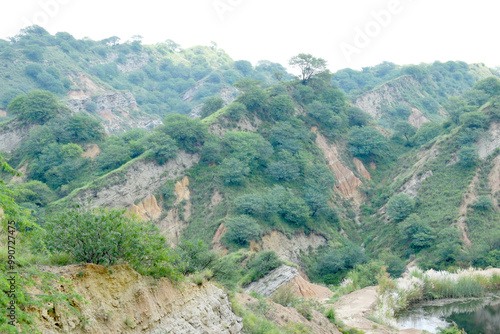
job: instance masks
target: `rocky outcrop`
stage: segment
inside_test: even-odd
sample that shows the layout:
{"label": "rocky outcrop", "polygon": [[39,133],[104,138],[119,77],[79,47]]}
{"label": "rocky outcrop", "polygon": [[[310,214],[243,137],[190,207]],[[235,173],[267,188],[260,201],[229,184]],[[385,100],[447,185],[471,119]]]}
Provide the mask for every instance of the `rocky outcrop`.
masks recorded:
{"label": "rocky outcrop", "polygon": [[156,197],[154,195],[150,195],[136,205],[134,204],[129,207],[128,210],[131,214],[134,214],[138,217],[143,221],[155,220],[159,218],[162,212],[161,208],[158,205]]}
{"label": "rocky outcrop", "polygon": [[139,111],[136,100],[130,91],[108,91],[84,75],[80,75],[71,78],[74,84],[81,88],[68,92],[68,99],[65,103],[70,109],[74,113],[82,112],[87,110],[87,105],[91,102],[96,103],[96,109],[95,113],[102,119],[105,130],[109,133],[117,133],[128,128],[140,128],[151,129],[163,123],[158,119],[152,119],[151,117],[143,118],[132,117],[129,111]]}
{"label": "rocky outcrop", "polygon": [[314,127],[311,131],[316,133],[316,143],[323,153],[326,159],[328,166],[335,176],[336,182],[335,187],[334,187],[337,192],[342,195],[358,204],[362,201],[363,197],[358,188],[363,184],[357,176],[340,161],[340,156],[337,147],[333,144],[329,143],[325,137],[316,130],[318,129]]}
{"label": "rocky outcrop", "polygon": [[182,175],[184,171],[192,166],[199,161],[199,154],[190,154],[182,151],[177,154],[177,157],[162,165],[150,160],[137,160],[119,170],[112,173],[105,178],[96,180],[87,188],[78,192],[75,196],[75,201],[86,203],[90,198],[92,207],[103,206],[108,207],[123,208],[131,206],[137,200],[141,201],[147,197],[155,193],[157,190],[165,181],[174,179]]}
{"label": "rocky outcrop", "polygon": [[1,109],[0,110],[0,118],[5,117],[7,116],[7,112],[5,110]]}
{"label": "rocky outcrop", "polygon": [[459,216],[457,220],[457,227],[461,234],[462,239],[465,247],[473,245],[468,237],[467,232],[468,228],[466,222],[468,206],[473,203],[477,198],[478,191],[479,185],[479,170],[477,170],[475,175],[473,179],[467,189],[462,195],[462,199],[461,204],[459,210]]}
{"label": "rocky outcrop", "polygon": [[251,250],[256,252],[263,251],[274,251],[280,259],[298,264],[300,264],[300,251],[308,253],[310,249],[315,249],[322,245],[326,244],[327,241],[325,237],[315,233],[311,233],[307,235],[303,232],[298,233],[293,235],[289,238],[283,233],[276,231],[272,231],[271,233],[264,235],[259,242],[252,241],[250,245]]}
{"label": "rocky outcrop", "polygon": [[412,112],[408,119],[408,122],[412,125],[418,128],[419,128],[425,123],[430,122],[430,121],[421,111],[416,108],[412,108]]}
{"label": "rocky outcrop", "polygon": [[283,265],[268,273],[266,276],[250,284],[245,288],[245,292],[249,294],[253,292],[257,293],[266,297],[270,297],[278,288],[292,281],[295,277],[299,275],[299,272],[297,268]]}
{"label": "rocky outcrop", "polygon": [[479,157],[484,160],[490,155],[498,148],[500,147],[500,122],[493,122],[490,126],[489,130],[480,138],[477,144]]}
{"label": "rocky outcrop", "polygon": [[149,60],[149,56],[146,52],[142,52],[138,54],[133,54],[132,56],[128,56],[125,62],[126,63],[120,64],[122,63],[117,63],[117,66],[120,71],[124,73],[133,72],[131,71],[139,70],[143,67],[148,64]]}
{"label": "rocky outcrop", "polygon": [[426,172],[421,174],[413,174],[412,177],[403,184],[400,189],[400,193],[403,193],[408,195],[412,198],[414,198],[418,195],[418,191],[422,185],[423,182],[429,177],[433,175],[433,174],[432,170],[430,170]]}
{"label": "rocky outcrop", "polygon": [[[94,333],[98,334],[125,333],[161,334],[166,333],[191,334],[232,334],[241,333],[242,321],[232,312],[232,306],[223,290],[210,283],[199,286],[189,283],[181,283],[180,287],[175,286],[167,279],[156,280],[142,276],[127,266],[123,265],[106,268],[106,267],[89,264],[84,266],[73,265],[64,267],[44,268],[44,270],[52,272],[67,279],[68,283],[54,287],[62,292],[72,290],[83,297],[84,301],[78,302],[74,307],[88,320],[85,324],[77,317],[51,302],[34,310],[38,316],[34,318],[41,332],[48,334],[71,333]],[[36,287],[31,293],[36,293]]]}
{"label": "rocky outcrop", "polygon": [[259,118],[255,117],[251,120],[246,116],[241,117],[239,121],[236,124],[236,126],[231,126],[226,123],[226,118],[222,116],[215,122],[209,125],[209,132],[218,136],[221,137],[228,131],[236,131],[257,132],[258,128],[262,122]]}
{"label": "rocky outcrop", "polygon": [[488,181],[495,206],[497,209],[500,204],[500,155],[494,159],[493,163],[493,167],[490,172],[488,177]]}
{"label": "rocky outcrop", "polygon": [[362,161],[357,158],[354,158],[353,161],[356,167],[359,174],[364,178],[368,180],[371,180],[371,176],[370,174],[362,162]]}
{"label": "rocky outcrop", "polygon": [[[421,85],[416,80],[409,76],[402,76],[394,80],[386,83],[364,94],[356,99],[354,105],[372,116],[373,118],[378,119],[382,116],[381,107],[385,105],[391,105],[406,101],[405,93],[409,91],[411,92],[415,91],[415,87],[419,87]],[[419,96],[424,97],[420,92]]]}
{"label": "rocky outcrop", "polygon": [[187,227],[189,219],[191,215],[191,208],[192,204],[190,198],[189,179],[186,175],[184,178],[176,182],[174,191],[176,196],[176,200],[173,207],[168,211],[166,216],[158,224],[161,233],[167,237],[171,246],[176,246],[184,229]]}
{"label": "rocky outcrop", "polygon": [[31,125],[27,125],[17,121],[12,121],[0,127],[0,152],[3,151],[10,153],[19,147],[23,139],[27,138],[29,131],[35,126]]}

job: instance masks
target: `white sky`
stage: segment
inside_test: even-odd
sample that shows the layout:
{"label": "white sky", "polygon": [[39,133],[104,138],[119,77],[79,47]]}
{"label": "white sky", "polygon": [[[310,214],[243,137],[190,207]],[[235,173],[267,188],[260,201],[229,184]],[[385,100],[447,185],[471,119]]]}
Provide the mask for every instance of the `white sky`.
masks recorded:
{"label": "white sky", "polygon": [[[235,60],[244,59],[255,63],[259,60],[265,59],[280,63],[285,66],[290,58],[299,53],[309,53],[327,60],[332,71],[347,67],[358,69],[362,67],[375,65],[385,60],[400,64],[455,60],[461,60],[469,63],[482,62],[491,67],[500,66],[500,2],[493,0],[462,1],[458,0],[356,0],[352,1],[324,0],[148,0],[137,1],[116,0],[1,0],[0,5],[0,38],[13,36],[30,23],[41,25],[53,34],[59,31],[66,31],[78,38],[88,37],[97,40],[116,35],[125,40],[134,35],[142,35],[145,43],[155,43],[171,39],[185,47],[196,45],[209,45],[213,40]],[[381,23],[377,23],[373,13],[390,13],[380,16]],[[362,36],[359,32],[368,30],[369,36]]]}

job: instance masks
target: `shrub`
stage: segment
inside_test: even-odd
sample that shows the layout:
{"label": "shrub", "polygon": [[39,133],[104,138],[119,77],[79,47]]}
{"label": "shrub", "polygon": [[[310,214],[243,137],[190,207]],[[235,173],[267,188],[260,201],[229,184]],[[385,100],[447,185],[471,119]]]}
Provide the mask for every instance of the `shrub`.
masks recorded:
{"label": "shrub", "polygon": [[48,91],[39,90],[30,91],[26,96],[20,96],[16,98],[9,103],[8,110],[17,113],[19,119],[34,123],[44,123],[56,116],[59,112],[65,108],[58,101],[56,96],[52,93]]}
{"label": "shrub", "polygon": [[261,233],[261,229],[256,220],[248,216],[242,215],[241,216],[230,218],[226,220],[227,231],[225,235],[226,239],[237,244],[241,246],[247,246],[251,240],[255,240],[259,237]]}
{"label": "shrub", "polygon": [[247,163],[239,160],[235,158],[228,158],[223,160],[220,167],[220,175],[224,183],[229,184],[241,184],[245,179],[248,174],[249,174],[250,170]]}
{"label": "shrub", "polygon": [[239,197],[235,199],[234,204],[237,212],[243,214],[254,216],[258,216],[262,215],[264,211],[265,202],[260,194],[248,194]]}
{"label": "shrub", "polygon": [[204,103],[201,110],[201,114],[200,114],[202,118],[208,117],[210,115],[214,113],[220,109],[224,106],[224,101],[221,97],[215,96],[217,97],[212,97],[207,99]]}
{"label": "shrub", "polygon": [[73,256],[76,261],[81,262],[105,265],[111,265],[122,262],[129,262],[134,269],[141,273],[159,277],[166,276],[173,278],[177,278],[177,271],[170,265],[173,261],[166,238],[161,236],[155,225],[137,221],[124,215],[124,210],[107,209],[97,208],[93,209],[79,208],[74,208],[56,216],[45,224],[47,232],[44,239],[48,250],[52,252],[66,252]]}
{"label": "shrub", "polygon": [[293,285],[286,284],[288,285],[283,285],[278,288],[273,294],[271,298],[273,302],[277,303],[286,307],[290,306],[293,303],[297,300],[297,296],[292,286]]}
{"label": "shrub", "polygon": [[388,201],[387,208],[387,215],[392,219],[399,222],[403,220],[411,214],[414,209],[415,204],[413,199],[409,195],[405,194],[399,194],[394,196]]}
{"label": "shrub", "polygon": [[467,168],[475,166],[479,160],[479,155],[476,148],[471,146],[467,146],[460,149],[458,153],[459,162],[463,167]]}
{"label": "shrub", "polygon": [[349,142],[349,151],[355,156],[365,158],[373,156],[383,156],[386,151],[388,146],[388,142],[386,138],[376,129],[372,127],[361,127],[363,128],[358,128],[351,131],[350,136],[351,138]]}
{"label": "shrub", "polygon": [[257,254],[252,258],[250,260],[247,265],[248,273],[250,280],[250,282],[255,281],[263,277],[267,274],[272,270],[277,268],[282,264],[278,257],[274,251],[264,251]]}
{"label": "shrub", "polygon": [[489,211],[494,209],[494,205],[490,197],[486,195],[481,195],[483,196],[479,196],[475,202],[473,204],[474,208],[478,210],[485,211]]}
{"label": "shrub", "polygon": [[270,101],[269,107],[271,116],[276,120],[284,120],[292,116],[294,112],[294,107],[292,99],[287,94],[283,94],[277,96]]}
{"label": "shrub", "polygon": [[208,126],[200,121],[199,119],[190,119],[188,116],[176,114],[170,114],[164,118],[164,125],[158,129],[171,137],[176,140],[179,147],[191,152],[197,151],[198,146],[202,146],[208,134]]}

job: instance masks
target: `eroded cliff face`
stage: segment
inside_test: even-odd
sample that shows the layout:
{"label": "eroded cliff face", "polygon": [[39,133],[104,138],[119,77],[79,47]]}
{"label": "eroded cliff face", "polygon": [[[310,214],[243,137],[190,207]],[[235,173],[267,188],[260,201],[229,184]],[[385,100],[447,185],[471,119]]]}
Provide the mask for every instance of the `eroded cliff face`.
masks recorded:
{"label": "eroded cliff face", "polygon": [[10,153],[19,147],[21,143],[21,141],[27,138],[29,132],[33,125],[26,125],[20,122],[16,121],[12,121],[0,127],[0,152],[3,151]]}
{"label": "eroded cliff face", "polygon": [[415,90],[415,87],[419,87],[421,85],[416,80],[408,76],[403,76],[384,84],[364,94],[356,99],[354,105],[370,115],[375,119],[380,119],[381,115],[381,106],[386,105],[392,105],[396,103],[403,102],[406,100],[404,94],[406,92]]}
{"label": "eroded cliff face", "polygon": [[116,208],[125,208],[154,194],[165,181],[174,179],[183,175],[184,171],[192,166],[199,161],[199,154],[190,154],[182,151],[177,154],[177,157],[162,165],[150,160],[138,160],[125,167],[121,170],[114,172],[105,179],[98,180],[92,185],[76,194],[74,200],[84,203],[90,199],[92,207],[102,206]]}
{"label": "eroded cliff face", "polygon": [[259,242],[252,241],[250,245],[250,249],[255,252],[264,251],[274,251],[280,259],[298,264],[300,264],[300,252],[307,252],[311,249],[315,249],[322,245],[326,244],[327,241],[325,237],[315,233],[311,233],[308,235],[302,232],[295,234],[289,238],[284,234],[278,231],[272,231],[272,232],[263,236]]}
{"label": "eroded cliff face", "polygon": [[96,105],[96,109],[95,113],[100,117],[106,132],[113,134],[120,132],[129,128],[141,128],[150,129],[162,124],[159,119],[155,119],[150,116],[142,118],[139,116],[132,116],[130,112],[139,112],[136,100],[130,91],[109,91],[86,76],[81,74],[71,78],[72,82],[81,89],[68,91],[68,100],[64,103],[75,113],[86,111],[88,105],[92,100]]}
{"label": "eroded cliff face", "polygon": [[[240,318],[235,315],[227,295],[221,289],[210,283],[206,283],[200,286],[185,282],[176,287],[167,279],[158,280],[140,275],[126,265],[115,266],[107,268],[102,266],[88,264],[83,266],[73,265],[62,267],[49,267],[44,269],[66,278],[70,283],[54,287],[62,292],[71,289],[85,299],[74,306],[88,321],[84,324],[80,318],[67,312],[56,304],[49,303],[33,311],[41,316],[35,318],[40,331],[47,334],[72,333],[93,333],[98,334],[125,333],[162,334],[166,333],[187,334],[233,334],[240,333],[243,326]],[[36,288],[31,292],[36,293]]]}
{"label": "eroded cliff face", "polygon": [[[336,181],[334,188],[338,193],[349,199],[352,199],[356,204],[360,204],[363,200],[363,196],[359,190],[359,187],[363,185],[362,181],[348,168],[341,162],[339,152],[335,144],[329,143],[325,137],[317,131],[315,127],[310,130],[316,134],[316,143],[323,153],[326,159],[329,168],[334,174]],[[360,161],[355,162],[361,174],[364,174],[365,178],[369,178],[369,173]]]}
{"label": "eroded cliff face", "polygon": [[492,122],[489,129],[479,140],[477,144],[478,148],[479,157],[484,160],[490,155],[495,152],[496,149],[500,147],[500,122]]}

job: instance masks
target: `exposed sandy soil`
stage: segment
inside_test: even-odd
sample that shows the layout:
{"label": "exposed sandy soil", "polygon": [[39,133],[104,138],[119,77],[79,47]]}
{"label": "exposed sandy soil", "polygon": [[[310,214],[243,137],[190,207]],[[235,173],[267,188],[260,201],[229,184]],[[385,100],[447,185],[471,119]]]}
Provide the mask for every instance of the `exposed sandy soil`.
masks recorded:
{"label": "exposed sandy soil", "polygon": [[350,328],[362,329],[367,334],[391,333],[418,334],[423,333],[419,330],[413,329],[400,331],[388,328],[365,318],[368,315],[373,311],[377,303],[377,295],[376,286],[371,286],[351,293],[343,296],[333,305],[338,319],[342,320]]}

